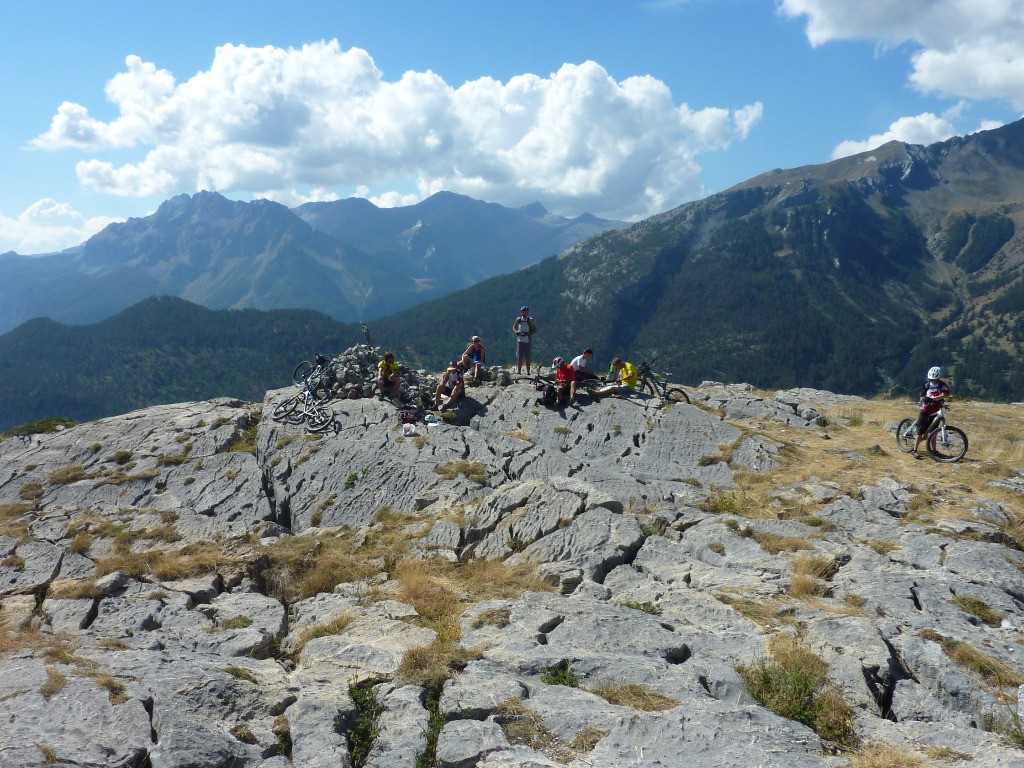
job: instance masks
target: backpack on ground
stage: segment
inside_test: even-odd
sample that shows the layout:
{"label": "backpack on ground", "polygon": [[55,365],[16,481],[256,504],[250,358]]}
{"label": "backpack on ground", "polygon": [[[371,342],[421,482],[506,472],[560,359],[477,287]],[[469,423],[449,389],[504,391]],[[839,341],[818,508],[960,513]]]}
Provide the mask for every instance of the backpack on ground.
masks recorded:
{"label": "backpack on ground", "polygon": [[557,401],[557,396],[555,388],[552,384],[537,384],[537,389],[542,393],[535,401],[536,404],[551,408],[555,406]]}

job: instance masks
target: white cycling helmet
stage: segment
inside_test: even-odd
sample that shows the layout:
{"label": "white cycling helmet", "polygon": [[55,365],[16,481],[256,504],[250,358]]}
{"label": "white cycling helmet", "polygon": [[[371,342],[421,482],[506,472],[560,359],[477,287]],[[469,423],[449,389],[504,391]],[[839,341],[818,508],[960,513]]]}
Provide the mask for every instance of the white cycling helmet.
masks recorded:
{"label": "white cycling helmet", "polygon": [[942,377],[942,369],[938,366],[933,366],[928,370],[927,375],[928,380],[936,380]]}

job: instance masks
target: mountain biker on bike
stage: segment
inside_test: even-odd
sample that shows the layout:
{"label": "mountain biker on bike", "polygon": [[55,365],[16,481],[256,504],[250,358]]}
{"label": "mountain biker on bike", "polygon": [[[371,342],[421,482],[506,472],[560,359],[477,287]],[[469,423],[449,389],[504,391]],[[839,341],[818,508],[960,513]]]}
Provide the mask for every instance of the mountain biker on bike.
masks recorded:
{"label": "mountain biker on bike", "polygon": [[638,370],[632,363],[626,362],[616,357],[612,362],[612,370],[616,373],[612,384],[592,392],[591,396],[597,399],[610,395],[618,394],[624,396],[632,394],[636,387],[638,379]]}
{"label": "mountain biker on bike", "polygon": [[927,373],[927,379],[922,386],[920,396],[921,410],[918,417],[914,447],[911,453],[917,460],[922,458],[918,449],[935,414],[941,409],[944,399],[948,397],[950,393],[949,385],[941,378],[943,372],[939,366],[932,366]]}
{"label": "mountain biker on bike", "polygon": [[398,365],[393,352],[389,351],[385,353],[383,360],[378,363],[378,374],[377,385],[381,396],[386,398],[399,405],[401,379]]}

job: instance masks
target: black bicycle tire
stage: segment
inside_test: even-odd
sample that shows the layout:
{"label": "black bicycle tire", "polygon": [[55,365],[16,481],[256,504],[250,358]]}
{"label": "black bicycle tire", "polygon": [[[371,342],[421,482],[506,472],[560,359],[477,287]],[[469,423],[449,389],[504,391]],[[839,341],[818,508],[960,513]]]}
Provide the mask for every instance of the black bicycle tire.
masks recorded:
{"label": "black bicycle tire", "polygon": [[647,377],[641,377],[638,383],[637,391],[653,395],[657,395],[657,390],[652,381]]}
{"label": "black bicycle tire", "polygon": [[311,362],[304,360],[297,365],[293,371],[292,381],[297,386],[303,386],[314,368]]}
{"label": "black bicycle tire", "polygon": [[691,402],[685,390],[679,387],[666,387],[665,400],[672,402],[684,402],[688,404]]}
{"label": "black bicycle tire", "polygon": [[944,453],[939,451],[937,447],[937,442],[942,432],[941,428],[934,431],[928,436],[927,443],[927,449],[929,454],[935,461],[944,462],[955,462],[961,460],[968,450],[968,439],[966,433],[961,429],[947,425],[945,428],[947,433],[962,438],[962,447],[954,453]]}
{"label": "black bicycle tire", "polygon": [[896,432],[896,440],[897,446],[901,452],[910,453],[913,449],[914,438],[917,436],[914,432],[906,436],[911,438],[908,443],[904,441],[904,432],[916,424],[916,420],[908,418],[901,421],[897,427]]}
{"label": "black bicycle tire", "polygon": [[306,415],[306,429],[311,432],[322,432],[327,430],[333,422],[334,418],[333,412],[321,405],[314,405]]}
{"label": "black bicycle tire", "polygon": [[294,412],[298,404],[299,399],[297,395],[292,395],[279,403],[272,411],[271,418],[276,421],[285,421],[291,413]]}

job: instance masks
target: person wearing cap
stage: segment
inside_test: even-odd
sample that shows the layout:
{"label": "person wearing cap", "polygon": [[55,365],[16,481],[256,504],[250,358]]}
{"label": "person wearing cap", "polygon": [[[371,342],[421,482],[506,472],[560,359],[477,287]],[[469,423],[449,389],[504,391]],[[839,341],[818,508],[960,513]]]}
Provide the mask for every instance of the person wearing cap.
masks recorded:
{"label": "person wearing cap", "polygon": [[575,402],[576,392],[576,372],[572,365],[566,362],[560,357],[555,357],[551,363],[556,375],[555,387],[556,393],[556,404],[563,407],[571,402]]}
{"label": "person wearing cap", "polygon": [[377,384],[380,395],[392,401],[395,405],[399,405],[401,379],[398,365],[395,360],[394,352],[389,351],[384,354],[384,359],[378,363],[378,375]]}
{"label": "person wearing cap", "polygon": [[[435,409],[444,410],[465,394],[464,376],[465,366],[461,361],[457,362],[452,361],[446,371],[444,377],[435,390]],[[444,396],[448,397],[442,402]]]}
{"label": "person wearing cap", "polygon": [[530,315],[528,306],[522,306],[520,312],[513,323],[512,330],[517,339],[517,374],[521,374],[524,359],[527,367],[527,375],[530,375],[532,345],[532,336],[537,333],[536,323]]}
{"label": "person wearing cap", "polygon": [[462,361],[468,370],[472,369],[472,376],[476,379],[480,378],[481,363],[485,362],[485,348],[479,336],[474,335],[462,356]]}
{"label": "person wearing cap", "polygon": [[614,381],[610,385],[591,392],[592,397],[599,399],[605,396],[617,394],[627,396],[635,390],[638,379],[638,372],[635,366],[616,357],[613,359],[611,369],[614,373]]}

